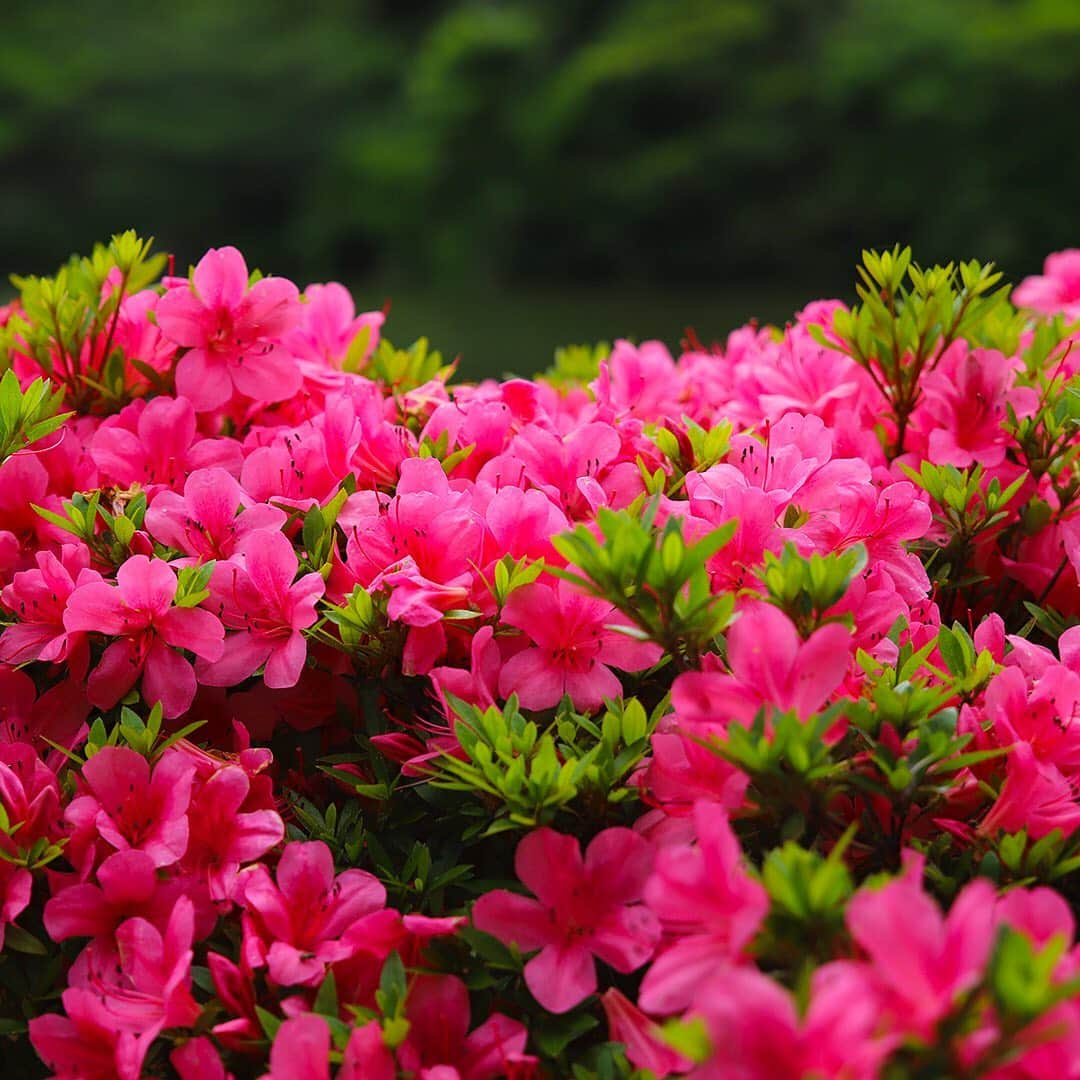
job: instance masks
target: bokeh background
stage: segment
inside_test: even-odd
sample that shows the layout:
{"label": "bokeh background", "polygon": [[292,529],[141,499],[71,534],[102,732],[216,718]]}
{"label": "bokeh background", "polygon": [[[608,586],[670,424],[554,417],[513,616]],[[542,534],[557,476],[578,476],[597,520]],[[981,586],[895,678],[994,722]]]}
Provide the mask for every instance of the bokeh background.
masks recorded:
{"label": "bokeh background", "polygon": [[848,292],[860,248],[910,241],[921,261],[974,257],[996,260],[1013,279],[1037,269],[1045,252],[1080,241],[1080,2],[1069,0],[342,0],[187,0],[170,6],[137,0],[11,0],[0,25],[0,252],[4,271],[48,272],[69,254],[128,226],[152,235],[185,266],[213,244],[236,243],[255,266],[299,281],[339,279],[354,287],[364,308],[394,301],[387,334],[400,345],[426,333],[443,353],[462,354],[465,375],[534,371],[546,365],[556,344],[631,336],[677,340],[688,324],[708,341],[751,316],[780,321],[805,299]]}

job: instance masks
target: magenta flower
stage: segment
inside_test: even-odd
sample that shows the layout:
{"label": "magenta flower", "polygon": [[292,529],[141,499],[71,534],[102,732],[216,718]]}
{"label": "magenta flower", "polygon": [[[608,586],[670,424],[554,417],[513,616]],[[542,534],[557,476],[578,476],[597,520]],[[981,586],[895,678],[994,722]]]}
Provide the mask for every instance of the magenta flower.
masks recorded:
{"label": "magenta flower", "polygon": [[976,879],[961,890],[945,919],[920,884],[921,860],[911,859],[904,875],[877,889],[862,889],[850,900],[845,920],[854,940],[868,956],[885,997],[886,1007],[897,1025],[922,1038],[931,1038],[935,1023],[949,1012],[957,996],[980,980],[995,937],[995,889],[987,879]]}
{"label": "magenta flower", "polygon": [[[308,1013],[285,1021],[277,1031],[270,1053],[270,1070],[261,1080],[331,1080],[329,1059],[331,1046],[330,1030],[326,1020],[320,1016]],[[335,1080],[394,1080],[397,1074],[392,1055],[383,1044],[381,1029],[376,1021],[352,1030]]]}
{"label": "magenta flower", "polygon": [[716,968],[738,961],[768,913],[769,903],[767,892],[742,866],[742,851],[723,811],[713,803],[697,802],[692,813],[697,834],[697,845],[672,845],[662,848],[657,855],[655,868],[643,891],[647,903],[674,942],[652,963],[641,985],[640,1005],[649,1012],[669,1014],[687,1007],[699,985]]}
{"label": "magenta flower", "polygon": [[660,937],[660,925],[653,912],[639,904],[653,862],[653,849],[647,840],[627,828],[608,828],[590,842],[583,861],[578,840],[545,827],[530,832],[518,845],[515,856],[515,874],[536,896],[536,900],[502,889],[483,895],[473,907],[473,923],[480,929],[525,951],[540,950],[524,967],[526,984],[536,1000],[552,1013],[568,1011],[597,989],[594,955],[623,974],[636,970],[652,956]]}
{"label": "magenta flower", "polygon": [[140,555],[129,558],[117,571],[115,588],[101,580],[79,583],[70,597],[64,615],[65,630],[103,633],[118,639],[107,647],[89,680],[87,695],[92,704],[105,709],[115,705],[142,675],[142,697],[149,703],[161,701],[165,718],[177,717],[187,710],[196,692],[195,671],[178,649],[189,649],[204,660],[216,660],[222,655],[224,631],[218,619],[208,611],[195,608],[177,608],[173,606],[177,585],[175,571],[165,562]]}
{"label": "magenta flower", "polygon": [[469,995],[465,985],[458,977],[421,975],[411,982],[407,1003],[408,1037],[398,1051],[398,1063],[402,1070],[424,1077],[452,1077],[456,1080],[494,1080],[505,1075],[508,1062],[523,1055],[528,1035],[524,1025],[499,1013],[493,1013],[473,1031],[469,1033],[470,1013]]}
{"label": "magenta flower", "polygon": [[137,849],[149,856],[157,867],[173,865],[185,854],[189,836],[188,811],[194,767],[180,752],[167,751],[152,769],[143,756],[126,747],[105,747],[92,756],[83,767],[82,777],[90,793],[74,798],[67,808],[64,818],[78,831],[96,835],[117,850]]}
{"label": "magenta flower", "polygon": [[7,836],[0,836],[0,854],[8,858],[0,858],[0,949],[3,948],[6,926],[13,923],[28,906],[32,895],[33,881],[30,870],[22,866],[15,865],[12,861],[17,855],[14,845]]}
{"label": "magenta flower", "polygon": [[1022,741],[1012,745],[1006,764],[1006,779],[992,808],[979,825],[979,832],[992,838],[1000,830],[1010,834],[1025,829],[1032,838],[1039,839],[1059,828],[1066,837],[1080,826],[1080,785],[1076,778],[1068,777],[1055,765],[1039,761],[1031,745]]}
{"label": "magenta flower", "polygon": [[917,419],[921,427],[928,429],[926,458],[931,462],[965,468],[977,462],[989,467],[1000,466],[1013,439],[1005,427],[1009,406],[1017,418],[1029,417],[1039,409],[1038,393],[1030,387],[1014,387],[1018,368],[1022,371],[1023,363],[990,349],[970,349],[965,342],[958,342],[944,354],[933,370],[920,378],[923,398]]}
{"label": "magenta flower", "polygon": [[512,591],[502,611],[502,622],[523,630],[533,644],[510,658],[503,667],[499,679],[499,692],[504,698],[516,692],[523,708],[537,710],[555,706],[567,694],[576,709],[592,711],[600,707],[604,698],[618,698],[623,687],[609,665],[628,671],[639,671],[651,666],[662,655],[658,645],[640,642],[610,627],[626,622],[607,601],[588,596],[562,581],[553,586],[540,581]]}
{"label": "magenta flower", "polygon": [[284,823],[277,812],[265,808],[241,812],[251,786],[248,774],[240,765],[227,765],[218,770],[201,786],[191,804],[189,844],[182,863],[182,869],[205,877],[208,883],[210,899],[220,902],[229,898],[241,865],[259,859],[284,838]]}
{"label": "magenta flower", "polygon": [[353,299],[348,290],[338,282],[324,284],[312,284],[305,289],[299,313],[299,323],[286,337],[284,343],[291,353],[300,359],[340,369],[354,338],[366,330],[368,335],[361,361],[367,360],[378,344],[380,328],[385,320],[384,312],[366,312],[357,316]]}
{"label": "magenta flower", "polygon": [[271,980],[280,985],[316,986],[324,977],[327,965],[350,956],[355,949],[341,938],[355,921],[385,906],[386,890],[372,874],[356,869],[346,870],[335,878],[331,852],[325,844],[316,841],[289,843],[278,864],[275,883],[262,863],[245,873],[237,898],[244,908],[244,955],[251,968],[267,966]]}
{"label": "magenta flower", "polygon": [[231,630],[224,656],[209,658],[215,662],[199,664],[199,680],[211,686],[234,686],[264,666],[264,682],[268,687],[281,689],[297,685],[308,651],[302,631],[317,621],[316,603],[326,587],[319,573],[308,573],[294,583],[299,558],[285,534],[263,528],[248,535],[242,551],[230,561],[217,564],[210,584],[211,598],[206,602],[214,606],[225,625]]}
{"label": "magenta flower", "polygon": [[824,625],[803,642],[790,619],[776,607],[765,603],[755,603],[744,609],[728,633],[728,663],[732,674],[709,671],[693,671],[678,676],[673,685],[672,698],[680,728],[697,737],[724,730],[731,719],[747,725],[762,706],[793,711],[805,719],[824,706],[843,679],[850,665],[851,633],[838,623]]}
{"label": "magenta flower", "polygon": [[301,375],[294,358],[280,347],[281,338],[295,326],[300,316],[298,290],[294,284],[282,278],[267,277],[248,288],[248,270],[242,254],[232,246],[209,250],[195,267],[191,288],[172,288],[159,300],[155,317],[165,337],[187,350],[176,366],[177,393],[188,399],[198,412],[211,410],[225,404],[236,391],[260,403],[281,401],[295,395],[301,384]]}
{"label": "magenta flower", "polygon": [[255,502],[228,471],[219,467],[191,471],[184,484],[183,496],[171,491],[159,491],[146,511],[145,527],[156,540],[189,556],[184,562],[229,559],[255,530],[281,528],[288,515],[278,507]]}
{"label": "magenta flower", "polygon": [[74,937],[108,939],[126,918],[141,917],[164,927],[168,915],[183,892],[184,885],[178,881],[159,882],[154,858],[142,849],[123,849],[110,854],[97,869],[97,885],[90,882],[77,883],[58,890],[54,884],[53,896],[45,903],[44,924],[51,938],[58,942]]}
{"label": "magenta flower", "polygon": [[1044,274],[1027,277],[1013,291],[1012,300],[1015,305],[1050,315],[1062,313],[1068,321],[1080,317],[1080,249],[1067,249],[1047,256],[1044,263]]}
{"label": "magenta flower", "polygon": [[669,1046],[663,1039],[660,1027],[638,1008],[617,989],[611,987],[601,995],[601,1003],[607,1018],[611,1042],[623,1043],[628,1061],[638,1069],[650,1070],[659,1077],[688,1071],[692,1063]]}
{"label": "magenta flower", "polygon": [[101,1009],[119,1029],[136,1031],[193,1026],[201,1011],[191,994],[191,970],[194,934],[194,904],[185,896],[177,900],[163,932],[143,918],[127,919],[116,931],[116,949],[105,948],[98,959],[94,943],[88,946],[84,956],[88,961],[82,969],[89,985],[98,990],[102,999]]}
{"label": "magenta flower", "polygon": [[56,1077],[72,1080],[139,1080],[147,1051],[160,1031],[160,1025],[134,1031],[118,1029],[112,1019],[104,1014],[99,993],[85,988],[72,987],[62,993],[62,1002],[66,1015],[46,1014],[29,1021],[30,1039],[42,1060]]}
{"label": "magenta flower", "polygon": [[198,434],[195,410],[188,399],[161,396],[148,401],[140,398],[103,422],[90,443],[90,453],[101,474],[100,479],[124,488],[139,484],[177,487],[190,470],[218,466],[239,472],[241,457],[240,449],[233,439],[204,439]]}
{"label": "magenta flower", "polygon": [[35,659],[50,662],[68,661],[71,666],[73,654],[81,653],[81,674],[85,673],[85,633],[69,634],[63,623],[63,613],[80,573],[86,574],[83,581],[100,580],[100,575],[88,570],[90,558],[89,551],[83,544],[65,544],[61,549],[59,558],[50,551],[37,551],[36,568],[15,573],[11,583],[0,590],[0,600],[20,620],[0,633],[0,662],[16,665]]}

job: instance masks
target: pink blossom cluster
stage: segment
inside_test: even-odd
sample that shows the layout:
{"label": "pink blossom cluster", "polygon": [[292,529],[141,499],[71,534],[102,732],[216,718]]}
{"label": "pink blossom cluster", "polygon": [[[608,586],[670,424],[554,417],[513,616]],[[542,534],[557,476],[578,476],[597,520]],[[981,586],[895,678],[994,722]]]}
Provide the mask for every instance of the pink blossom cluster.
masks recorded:
{"label": "pink blossom cluster", "polygon": [[[589,1016],[626,1066],[661,1076],[873,1079],[917,1053],[992,1078],[1080,1077],[1080,978],[1069,845],[1080,832],[1080,610],[1080,480],[1069,435],[1060,465],[1036,461],[1027,434],[1080,371],[1070,337],[1039,366],[1028,359],[1046,316],[1079,317],[1077,252],[1061,252],[1014,293],[1027,311],[1011,352],[958,338],[937,356],[899,437],[874,373],[829,344],[840,302],[811,303],[784,329],[746,325],[718,346],[617,342],[585,384],[544,377],[452,385],[446,374],[394,385],[373,371],[384,315],[358,314],[346,289],[251,275],[239,251],[211,249],[191,272],[127,293],[116,271],[104,283],[102,303],[121,290],[106,344],[87,344],[83,370],[100,370],[112,349],[124,357],[124,387],[112,406],[78,403],[58,433],[0,461],[0,947],[52,957],[51,997],[0,986],[0,1012],[19,1017],[43,1066],[55,1077],[416,1077],[438,1080],[557,1076],[573,1050],[550,1034],[566,1014]],[[397,881],[379,860],[380,830],[441,843],[439,805],[393,818],[401,799],[435,799],[439,763],[467,761],[459,710],[519,708],[538,732],[593,720],[638,694],[653,710],[646,745],[619,798],[481,833],[467,815],[445,857],[478,867],[468,890],[409,904],[415,867]],[[692,664],[637,628],[625,604],[575,583],[559,534],[646,507],[691,544],[728,525],[733,534],[706,562],[710,595],[734,597],[721,642]],[[765,834],[770,790],[754,767],[719,748],[745,736],[762,753],[823,717],[822,754],[872,730],[872,742],[832,767],[859,782],[801,806],[798,821],[821,820],[818,848],[850,877],[818,956],[802,955],[767,868],[789,834]],[[1005,514],[962,542],[983,593],[946,590],[933,550],[946,550],[948,519],[916,477],[925,464],[976,474],[983,491],[1016,485]],[[791,551],[809,567],[859,549],[866,557],[840,597],[805,623],[769,593],[768,569]],[[964,745],[938,769],[933,805],[920,804],[919,778],[873,787],[899,761],[916,761],[928,735],[897,718],[903,695],[930,694]],[[59,344],[47,361],[28,344],[31,315],[16,302],[0,315],[20,385],[75,369]],[[1023,948],[1059,993],[1027,1018],[1004,990],[1009,950]],[[965,626],[984,673],[962,681],[942,632]],[[1011,617],[1025,602],[1054,613],[1060,632],[1034,634]],[[350,803],[365,825],[352,855],[334,824]],[[731,425],[718,457],[701,456],[698,435]],[[1060,878],[1032,850],[1058,843]],[[1030,861],[1001,877],[1007,843]]]}

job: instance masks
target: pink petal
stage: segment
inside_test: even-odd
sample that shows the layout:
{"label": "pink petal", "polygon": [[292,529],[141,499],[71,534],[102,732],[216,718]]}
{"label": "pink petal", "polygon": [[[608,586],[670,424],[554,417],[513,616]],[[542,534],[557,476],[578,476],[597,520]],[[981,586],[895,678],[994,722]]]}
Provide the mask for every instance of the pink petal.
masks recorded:
{"label": "pink petal", "polygon": [[265,639],[245,631],[239,631],[228,635],[224,642],[222,658],[210,664],[202,663],[198,665],[198,680],[208,686],[228,687],[237,685],[255,673],[258,668],[265,663],[271,653],[272,644]]}
{"label": "pink petal", "polygon": [[606,917],[588,939],[589,948],[598,957],[619,972],[628,973],[642,966],[653,954],[660,940],[661,930],[659,921],[652,911],[641,905],[617,907]]}
{"label": "pink petal", "polygon": [[185,354],[178,362],[175,373],[177,393],[187,399],[197,411],[203,412],[215,409],[226,403],[232,395],[233,384],[228,369],[222,359],[212,355],[202,348],[196,348]]}
{"label": "pink petal", "polygon": [[548,907],[555,908],[566,903],[586,880],[585,869],[578,840],[573,836],[559,833],[552,829],[544,827],[532,831],[519,842],[515,855],[515,874]]}
{"label": "pink petal", "polygon": [[504,699],[517,692],[521,706],[526,709],[538,710],[556,706],[562,698],[564,691],[564,673],[554,666],[548,654],[538,648],[527,648],[509,659],[503,667],[499,679],[499,693]]}
{"label": "pink petal", "polygon": [[213,662],[222,656],[224,649],[224,629],[217,617],[207,610],[196,608],[171,608],[155,620],[155,627],[163,640],[170,646],[189,650],[201,658]]}
{"label": "pink petal", "polygon": [[221,248],[208,250],[196,267],[193,276],[194,289],[205,306],[211,309],[222,308],[229,310],[236,308],[242,300],[247,290],[249,275],[243,255],[235,247],[226,246]]}
{"label": "pink petal", "polygon": [[155,638],[147,654],[143,673],[142,696],[150,705],[161,701],[164,718],[171,719],[182,716],[190,707],[197,689],[196,677],[192,666],[182,655]]}
{"label": "pink petal", "polygon": [[503,890],[495,890],[479,897],[472,910],[472,921],[477,928],[492,935],[507,944],[514,943],[524,952],[552,944],[558,940],[559,936],[551,916],[551,912],[536,900]]}
{"label": "pink petal", "polygon": [[597,979],[594,961],[588,950],[579,945],[548,945],[527,964],[524,970],[525,982],[536,1001],[549,1011],[557,1014],[565,1012],[577,1005],[597,989]]}

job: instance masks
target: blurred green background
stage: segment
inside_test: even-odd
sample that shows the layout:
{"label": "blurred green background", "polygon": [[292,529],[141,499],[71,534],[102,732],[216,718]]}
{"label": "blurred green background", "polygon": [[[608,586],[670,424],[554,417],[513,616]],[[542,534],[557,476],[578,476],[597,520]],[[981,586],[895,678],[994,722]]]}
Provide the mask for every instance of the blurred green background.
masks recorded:
{"label": "blurred green background", "polygon": [[0,251],[4,270],[46,272],[72,252],[127,226],[153,235],[186,266],[211,245],[236,243],[252,264],[300,282],[337,278],[353,286],[365,308],[394,299],[387,335],[401,343],[425,332],[443,352],[462,353],[464,373],[531,372],[547,364],[555,344],[623,335],[677,340],[688,324],[709,340],[751,316],[781,320],[805,299],[847,291],[860,248],[910,241],[919,259],[994,258],[1014,279],[1037,269],[1045,252],[1078,242],[1080,1],[1057,0],[382,0],[298,3],[293,0],[184,0],[178,5],[16,0],[5,7],[0,34]]}

